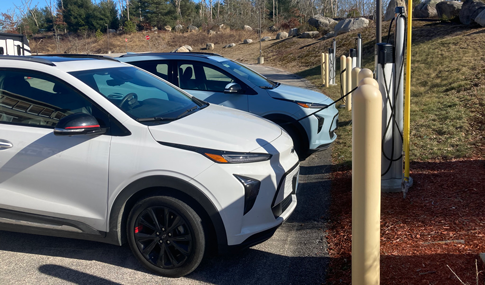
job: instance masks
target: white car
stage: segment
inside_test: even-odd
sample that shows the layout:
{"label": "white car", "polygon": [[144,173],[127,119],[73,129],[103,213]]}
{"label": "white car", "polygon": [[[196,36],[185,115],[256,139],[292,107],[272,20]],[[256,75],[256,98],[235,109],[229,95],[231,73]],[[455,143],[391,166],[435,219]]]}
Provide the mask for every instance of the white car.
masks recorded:
{"label": "white car", "polygon": [[284,128],[290,135],[294,142],[295,148],[303,159],[308,151],[325,150],[337,137],[335,131],[338,125],[338,112],[334,105],[329,106],[333,101],[324,94],[307,89],[281,84],[270,80],[239,63],[225,58],[215,53],[155,53],[127,54],[117,59],[144,69],[164,79],[185,90],[195,97],[208,102],[222,105],[253,113],[272,121]]}
{"label": "white car", "polygon": [[268,239],[295,209],[299,170],[299,162],[290,137],[278,126],[252,114],[204,102],[136,67],[110,59],[94,56],[65,55],[33,57],[0,56],[0,230],[4,230],[93,240],[119,245],[128,242],[135,256],[149,269],[164,276],[177,277],[185,275],[197,268],[207,248],[214,246],[222,252],[253,245]]}

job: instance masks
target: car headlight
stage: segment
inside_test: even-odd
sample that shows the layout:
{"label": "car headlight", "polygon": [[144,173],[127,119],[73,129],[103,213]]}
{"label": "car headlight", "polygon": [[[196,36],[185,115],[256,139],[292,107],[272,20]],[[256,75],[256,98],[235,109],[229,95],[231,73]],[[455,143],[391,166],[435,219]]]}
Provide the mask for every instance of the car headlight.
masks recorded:
{"label": "car headlight", "polygon": [[304,108],[319,109],[324,108],[328,106],[327,104],[311,103],[299,102],[295,102],[299,105]]}
{"label": "car headlight", "polygon": [[264,161],[269,160],[272,156],[271,154],[255,153],[225,153],[221,154],[219,153],[215,153],[205,152],[204,155],[216,162],[221,163],[247,163]]}

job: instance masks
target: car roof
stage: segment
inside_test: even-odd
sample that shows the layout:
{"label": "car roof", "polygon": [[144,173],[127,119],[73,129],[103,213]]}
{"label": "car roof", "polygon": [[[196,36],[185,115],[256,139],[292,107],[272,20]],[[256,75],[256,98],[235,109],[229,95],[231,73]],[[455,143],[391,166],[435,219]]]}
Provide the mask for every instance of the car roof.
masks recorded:
{"label": "car roof", "polygon": [[130,57],[151,56],[158,56],[163,57],[167,56],[172,57],[182,57],[186,56],[203,57],[208,58],[212,56],[224,57],[222,55],[215,53],[195,52],[184,52],[176,53],[170,52],[150,53],[132,53],[130,52],[126,54],[119,57],[122,58]]}
{"label": "car roof", "polygon": [[94,69],[116,67],[126,66],[125,64],[113,58],[97,55],[69,54],[48,54],[50,55],[30,56],[15,56],[1,55],[0,60],[10,60],[36,63],[56,67],[67,72]]}
{"label": "car roof", "polygon": [[215,53],[190,52],[182,52],[180,53],[129,53],[117,58],[119,60],[123,62],[148,61],[153,60],[164,59],[181,60],[185,59],[190,60],[203,60],[205,59],[219,62],[229,60],[220,55]]}

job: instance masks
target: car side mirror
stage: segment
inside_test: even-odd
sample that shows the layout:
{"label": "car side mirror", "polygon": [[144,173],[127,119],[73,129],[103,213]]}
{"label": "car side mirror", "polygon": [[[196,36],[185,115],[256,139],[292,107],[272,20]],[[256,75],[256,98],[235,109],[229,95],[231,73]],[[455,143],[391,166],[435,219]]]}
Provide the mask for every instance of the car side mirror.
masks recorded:
{"label": "car side mirror", "polygon": [[97,120],[91,115],[83,113],[76,113],[65,117],[60,120],[57,124],[54,130],[54,134],[57,136],[86,135],[98,135],[106,133],[106,128],[101,128]]}
{"label": "car side mirror", "polygon": [[242,87],[237,83],[230,83],[225,86],[224,93],[242,93]]}

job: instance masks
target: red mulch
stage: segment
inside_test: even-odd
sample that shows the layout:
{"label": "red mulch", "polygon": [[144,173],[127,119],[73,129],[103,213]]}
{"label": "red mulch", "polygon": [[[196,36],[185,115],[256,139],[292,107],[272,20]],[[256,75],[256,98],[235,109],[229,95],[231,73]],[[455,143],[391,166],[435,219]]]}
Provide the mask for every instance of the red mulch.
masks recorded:
{"label": "red mulch", "polygon": [[[485,269],[478,255],[485,252],[485,160],[481,158],[470,159],[441,162],[417,162],[411,164],[411,176],[414,180],[414,184],[404,199],[402,193],[383,193],[381,213],[381,284],[461,284],[447,266],[451,268],[464,283],[476,284],[475,260],[478,260],[478,271]],[[333,173],[331,217],[327,238],[331,260],[328,273],[328,284],[351,284],[351,171],[337,171]],[[479,273],[480,284],[484,283],[485,273]]]}

